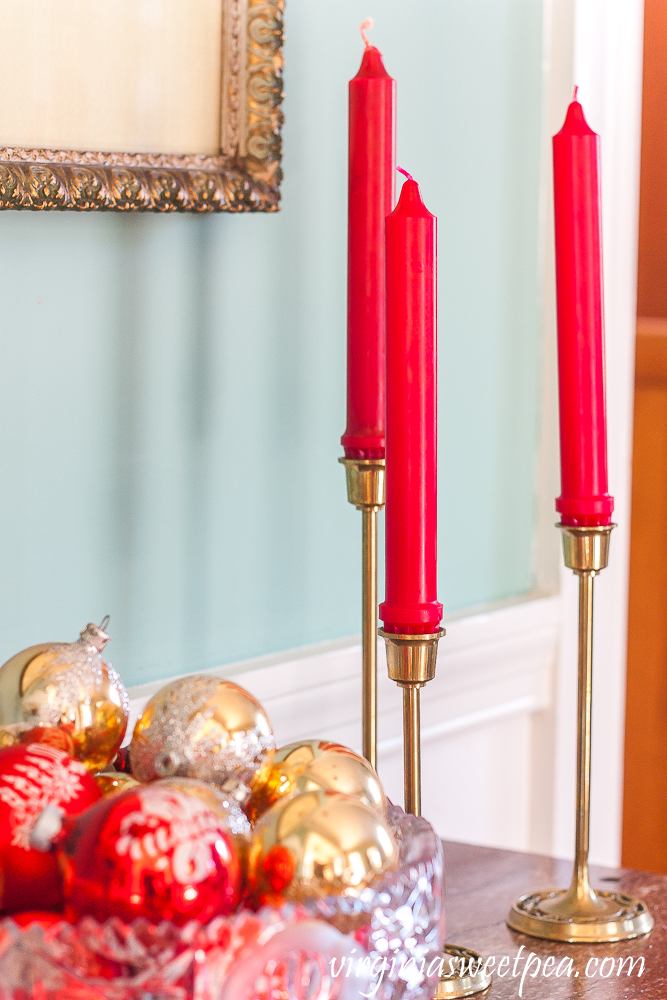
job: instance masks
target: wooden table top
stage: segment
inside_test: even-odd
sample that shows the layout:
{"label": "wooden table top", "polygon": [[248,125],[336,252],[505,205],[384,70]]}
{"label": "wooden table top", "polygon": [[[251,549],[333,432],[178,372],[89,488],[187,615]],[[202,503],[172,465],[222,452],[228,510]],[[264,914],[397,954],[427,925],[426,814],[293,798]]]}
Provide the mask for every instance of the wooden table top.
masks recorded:
{"label": "wooden table top", "polygon": [[[511,960],[502,967],[503,976],[495,975],[490,989],[479,996],[484,1000],[576,1000],[667,1000],[667,876],[630,870],[591,868],[591,881],[594,888],[617,890],[643,898],[654,918],[655,926],[649,935],[631,941],[597,945],[553,943],[514,933],[504,922],[515,897],[528,892],[568,886],[572,875],[572,864],[537,855],[445,842],[447,940],[496,958],[497,964],[504,955]],[[638,960],[629,976],[627,958],[644,959],[644,968]],[[546,970],[552,974],[544,977],[544,962],[550,956],[555,957]],[[535,955],[526,974],[526,958],[531,952]],[[619,961],[625,960],[622,973],[618,975]]]}

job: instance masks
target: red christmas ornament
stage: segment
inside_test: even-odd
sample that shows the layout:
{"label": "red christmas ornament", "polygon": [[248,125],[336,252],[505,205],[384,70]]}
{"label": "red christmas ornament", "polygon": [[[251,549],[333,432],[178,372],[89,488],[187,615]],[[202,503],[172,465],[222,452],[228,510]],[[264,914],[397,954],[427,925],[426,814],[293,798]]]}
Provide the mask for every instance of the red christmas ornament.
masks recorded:
{"label": "red christmas ornament", "polygon": [[217,915],[227,915],[237,907],[240,899],[241,875],[240,863],[229,835],[219,817],[200,799],[179,791],[154,785],[135,787],[121,794],[104,799],[69,826],[59,847],[64,879],[65,911],[67,918],[74,922],[87,913],[101,922],[115,915],[128,922],[142,916],[155,923],[167,918],[180,926],[193,918],[204,923]]}
{"label": "red christmas ornament", "polygon": [[58,748],[42,743],[34,743],[0,749],[0,911],[7,913],[31,910],[59,910],[63,903],[61,881],[55,856],[38,852],[30,844],[30,834],[37,817],[47,805],[58,806],[67,816],[75,816],[100,799],[101,793],[85,766]]}

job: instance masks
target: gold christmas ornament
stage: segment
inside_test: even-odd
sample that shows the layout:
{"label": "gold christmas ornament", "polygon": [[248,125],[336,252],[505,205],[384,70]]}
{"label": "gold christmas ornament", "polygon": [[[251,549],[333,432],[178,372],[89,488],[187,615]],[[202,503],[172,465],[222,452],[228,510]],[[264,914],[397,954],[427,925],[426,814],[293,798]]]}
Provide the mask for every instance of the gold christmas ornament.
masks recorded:
{"label": "gold christmas ornament", "polygon": [[205,675],[194,675],[169,683],[150,699],[136,724],[130,748],[131,771],[142,782],[175,776],[194,778],[230,789],[235,781],[238,787],[233,790],[237,801],[245,801],[261,770],[270,767],[275,749],[275,742],[271,726],[265,711],[254,697],[234,682]]}
{"label": "gold christmas ornament", "polygon": [[101,770],[115,757],[124,736],[129,716],[129,701],[126,690],[118,674],[100,655],[110,637],[105,631],[108,618],[99,626],[89,624],[75,643],[50,643],[31,647],[14,656],[0,668],[0,725],[6,727],[19,724],[20,728],[53,727],[63,729],[73,739],[75,755],[93,772]]}
{"label": "gold christmas ornament", "polygon": [[132,787],[136,787],[140,784],[132,775],[124,773],[112,771],[103,771],[93,776],[104,797],[123,792]]}
{"label": "gold christmas ornament", "polygon": [[277,801],[299,793],[321,789],[342,792],[356,797],[385,816],[387,809],[386,798],[377,773],[367,760],[343,745],[321,740],[305,740],[289,744],[277,750],[272,765],[255,785],[245,810],[253,825],[261,815]]}
{"label": "gold christmas ornament", "polygon": [[286,745],[276,752],[274,763],[287,766],[296,776],[296,791],[308,791],[320,788],[355,796],[368,805],[376,809],[385,817],[387,812],[387,802],[381,783],[376,771],[366,759],[352,750],[340,744],[318,740],[306,740]]}
{"label": "gold christmas ornament", "polygon": [[284,900],[299,901],[307,898],[341,894],[355,895],[371,884],[383,873],[398,865],[398,848],[387,822],[376,810],[353,797],[336,792],[318,790],[301,794],[275,804],[260,818],[253,832],[248,865],[248,879],[251,892],[257,903],[278,904]]}

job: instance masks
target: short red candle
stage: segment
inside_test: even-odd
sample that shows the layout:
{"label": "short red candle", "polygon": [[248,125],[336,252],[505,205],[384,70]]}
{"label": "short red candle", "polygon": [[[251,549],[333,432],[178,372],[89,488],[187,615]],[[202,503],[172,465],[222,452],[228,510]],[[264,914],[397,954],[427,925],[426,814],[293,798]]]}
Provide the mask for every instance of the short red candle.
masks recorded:
{"label": "short red candle", "polygon": [[386,598],[379,611],[386,631],[401,634],[436,632],[442,617],[442,605],[437,601],[436,572],[437,548],[437,399],[436,348],[436,218],[425,208],[417,182],[409,178],[403,186],[397,207],[386,219],[387,357],[386,480]]}
{"label": "short red candle", "polygon": [[561,455],[561,495],[555,503],[563,524],[589,526],[610,524],[614,498],[608,495],[605,397],[605,379],[599,155],[599,138],[588,125],[576,96],[569,106],[563,128],[553,139],[554,185]]}
{"label": "short red candle", "polygon": [[385,273],[384,222],[394,205],[395,175],[395,112],[396,84],[384,68],[381,53],[366,40],[366,47],[358,74],[349,83],[348,271],[347,424],[342,443],[347,458],[368,459],[385,458]]}

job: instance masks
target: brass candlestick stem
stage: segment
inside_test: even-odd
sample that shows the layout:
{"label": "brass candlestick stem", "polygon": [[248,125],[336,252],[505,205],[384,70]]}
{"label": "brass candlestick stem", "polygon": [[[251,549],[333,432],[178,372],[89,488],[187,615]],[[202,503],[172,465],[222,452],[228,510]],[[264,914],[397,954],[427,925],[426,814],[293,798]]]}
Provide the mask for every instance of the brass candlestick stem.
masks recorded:
{"label": "brass candlestick stem", "polygon": [[593,603],[594,576],[607,566],[610,536],[613,525],[597,527],[574,527],[557,525],[561,528],[565,563],[579,578],[578,683],[577,790],[575,857],[573,876],[569,889],[538,892],[519,897],[507,917],[507,924],[514,930],[540,938],[569,942],[598,943],[630,939],[647,933],[653,927],[653,918],[641,900],[616,892],[595,892],[590,885],[588,864],[589,846],[591,757]]}
{"label": "brass candlestick stem", "polygon": [[[421,815],[421,757],[420,692],[422,687],[435,676],[438,642],[445,633],[444,628],[430,634],[409,635],[389,633],[380,628],[379,635],[385,638],[388,674],[403,690],[404,788],[405,811],[417,816]],[[492,976],[486,971],[484,958],[472,950],[451,944],[445,944],[443,968],[435,993],[436,1000],[470,996],[484,990],[491,984]]]}
{"label": "brass candlestick stem", "polygon": [[362,753],[373,767],[377,768],[377,531],[377,515],[385,500],[385,459],[369,460],[359,460],[342,458],[338,460],[346,467],[348,501],[362,511]]}

